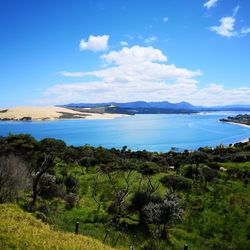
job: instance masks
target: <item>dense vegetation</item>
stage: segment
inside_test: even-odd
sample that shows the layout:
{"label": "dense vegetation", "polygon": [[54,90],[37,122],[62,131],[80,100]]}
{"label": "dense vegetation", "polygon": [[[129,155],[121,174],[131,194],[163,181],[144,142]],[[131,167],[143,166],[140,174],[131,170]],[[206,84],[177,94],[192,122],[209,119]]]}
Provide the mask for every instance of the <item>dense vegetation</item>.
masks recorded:
{"label": "dense vegetation", "polygon": [[224,119],[222,119],[219,121],[226,122],[232,122],[241,124],[250,125],[250,115],[246,114],[242,115],[244,114],[240,114],[236,116],[230,116]]}
{"label": "dense vegetation", "polygon": [[250,142],[231,145],[227,147],[220,145],[213,149],[206,147],[193,152],[185,151],[181,153],[172,152],[162,153],[153,153],[145,151],[132,151],[125,147],[121,149],[106,149],[101,147],[95,148],[88,145],[80,147],[66,146],[63,141],[48,138],[38,141],[29,135],[10,135],[6,137],[0,137],[0,203],[18,203],[20,207],[34,214],[37,218],[59,230],[74,232],[77,220],[79,224],[79,234],[89,235],[102,241],[114,247],[122,247],[127,249],[132,245],[137,249],[183,249],[183,245],[187,243],[191,249],[249,249],[250,241],[250,190],[249,186],[250,174]]}

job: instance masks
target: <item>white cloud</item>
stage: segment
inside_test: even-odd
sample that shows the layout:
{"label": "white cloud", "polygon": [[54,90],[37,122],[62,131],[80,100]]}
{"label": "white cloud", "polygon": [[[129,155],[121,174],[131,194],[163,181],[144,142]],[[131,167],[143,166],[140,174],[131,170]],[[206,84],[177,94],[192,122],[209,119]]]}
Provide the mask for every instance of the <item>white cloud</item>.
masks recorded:
{"label": "white cloud", "polygon": [[237,14],[240,8],[240,6],[238,4],[233,10],[233,16],[234,18]]}
{"label": "white cloud", "polygon": [[82,72],[75,72],[61,71],[63,72],[60,72],[58,73],[64,76],[71,77],[80,77],[86,75]]}
{"label": "white cloud", "polygon": [[241,33],[244,35],[245,35],[249,33],[250,33],[250,27],[246,27],[248,28],[244,27],[241,29]]}
{"label": "white cloud", "polygon": [[209,9],[209,8],[214,7],[215,7],[215,6],[218,1],[219,0],[209,0],[205,3],[204,4],[203,6]]}
{"label": "white cloud", "polygon": [[234,28],[235,18],[233,17],[224,17],[220,19],[220,26],[214,26],[210,27],[210,30],[215,32],[219,35],[223,36],[224,37],[230,37],[237,36],[237,32],[233,30],[235,29]]}
{"label": "white cloud", "polygon": [[157,41],[157,37],[156,36],[152,36],[147,38],[146,38],[142,41],[145,43],[152,43],[156,41]]}
{"label": "white cloud", "polygon": [[167,64],[167,57],[159,50],[152,47],[146,47],[134,46],[130,48],[125,47],[119,51],[111,51],[110,53],[102,55],[101,58],[110,64],[114,63],[117,65],[108,67],[104,69],[95,71],[87,72],[63,72],[63,76],[73,76],[77,77],[82,76],[94,76],[102,79],[106,82],[125,82],[148,81],[154,81],[170,79],[174,80],[180,78],[191,78],[200,75],[200,71],[191,71],[184,68],[178,68],[174,65]]}
{"label": "white cloud", "polygon": [[81,39],[80,44],[80,50],[84,50],[99,51],[103,51],[107,49],[108,47],[108,45],[109,35],[96,36],[90,35],[88,40],[86,41],[85,39]]}
{"label": "white cloud", "polygon": [[168,17],[164,17],[163,20],[165,22],[166,22],[170,19]]}
{"label": "white cloud", "polygon": [[161,50],[156,49],[150,46],[151,47],[132,46],[134,47],[128,48],[123,48],[122,50],[118,51],[112,51],[107,54],[102,55],[101,58],[105,59],[108,62],[113,62],[113,61],[118,65],[124,64],[128,64],[140,62],[161,61],[167,61],[167,57],[163,54]]}
{"label": "white cloud", "polygon": [[124,46],[128,46],[128,42],[124,41],[122,41],[121,40],[120,45]]}
{"label": "white cloud", "polygon": [[222,17],[220,20],[220,25],[218,26],[213,26],[209,27],[210,30],[215,32],[219,35],[223,36],[224,37],[233,37],[238,36],[236,37],[241,37],[250,33],[250,27],[244,27],[239,30],[235,30],[235,28],[234,26],[236,21],[235,17],[237,14],[240,8],[240,6],[238,5],[233,9],[233,13],[232,16],[226,17]]}
{"label": "white cloud", "polygon": [[97,79],[93,81],[79,81],[75,83],[62,83],[53,86],[45,90],[45,102],[60,104],[71,102],[105,102],[114,101],[121,102],[141,100],[150,101],[169,101],[174,102],[187,101],[194,104],[205,105],[221,105],[233,103],[250,103],[250,88],[246,87],[230,89],[226,89],[222,86],[217,84],[210,84],[204,87],[199,87],[199,81],[194,79],[202,73],[198,70],[194,71],[184,68],[176,67],[175,65],[167,63],[167,56],[160,50],[150,47],[134,46],[130,48],[125,47],[118,51],[112,51],[101,56],[101,59],[105,61],[109,66],[103,69],[87,72],[62,72],[63,76],[74,77],[78,77],[93,76]]}
{"label": "white cloud", "polygon": [[250,102],[250,88],[248,87],[241,87],[237,88],[225,89],[224,86],[216,84],[213,83],[208,85],[203,88],[200,89],[196,92],[194,92],[192,97],[195,101],[195,103],[200,103],[206,105],[217,105],[236,104],[249,104]]}
{"label": "white cloud", "polygon": [[141,35],[140,35],[137,37],[141,40],[142,40],[143,43],[148,44],[156,42],[156,41],[159,39],[155,36],[146,37],[146,38]]}

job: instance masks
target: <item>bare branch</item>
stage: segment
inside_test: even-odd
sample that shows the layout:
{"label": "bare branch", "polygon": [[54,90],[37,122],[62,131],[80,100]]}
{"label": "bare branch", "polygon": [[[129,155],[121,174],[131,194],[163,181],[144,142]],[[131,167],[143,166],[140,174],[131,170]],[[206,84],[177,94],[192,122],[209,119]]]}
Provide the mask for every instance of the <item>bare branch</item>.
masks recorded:
{"label": "bare branch", "polygon": [[96,196],[97,198],[97,192],[99,177],[99,170],[98,173],[97,177],[96,177],[94,182],[93,184],[93,188],[92,197],[97,204],[98,206],[97,211],[99,211],[101,204],[97,199]]}

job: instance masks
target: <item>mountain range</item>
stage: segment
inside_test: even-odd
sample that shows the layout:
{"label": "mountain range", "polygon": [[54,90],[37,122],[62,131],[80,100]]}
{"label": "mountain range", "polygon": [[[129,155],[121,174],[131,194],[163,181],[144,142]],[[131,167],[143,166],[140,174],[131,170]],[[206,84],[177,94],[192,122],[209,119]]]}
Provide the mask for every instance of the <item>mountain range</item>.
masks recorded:
{"label": "mountain range", "polygon": [[62,105],[63,107],[74,108],[104,108],[105,112],[114,113],[142,114],[145,113],[149,114],[162,113],[191,113],[211,111],[250,111],[250,105],[236,105],[214,106],[195,106],[187,102],[172,103],[167,101],[157,102],[136,101],[134,102],[128,102],[120,103],[116,102],[96,103],[73,103]]}

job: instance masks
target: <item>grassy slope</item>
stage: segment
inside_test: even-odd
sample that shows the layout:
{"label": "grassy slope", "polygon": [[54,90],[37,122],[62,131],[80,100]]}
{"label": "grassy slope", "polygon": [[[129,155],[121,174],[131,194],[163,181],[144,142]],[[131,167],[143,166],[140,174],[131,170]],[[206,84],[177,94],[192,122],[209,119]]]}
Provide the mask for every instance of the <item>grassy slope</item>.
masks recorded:
{"label": "grassy slope", "polygon": [[[232,249],[246,249],[250,240],[244,240],[250,220],[249,215],[247,213],[250,202],[249,198],[250,190],[249,186],[245,187],[243,183],[238,181],[231,181],[232,185],[218,185],[219,192],[215,205],[212,201],[212,186],[208,185],[210,192],[190,195],[183,221],[170,230],[170,234],[171,242],[175,244],[176,249],[183,249],[183,246],[186,242],[192,250],[227,249],[226,241],[231,242]],[[12,205],[0,205],[0,249],[90,249],[111,249],[110,247],[102,245],[99,241],[85,236],[78,236],[68,233],[60,233],[52,230],[46,225],[35,219],[29,214],[24,212],[16,206]],[[63,230],[73,232],[76,218],[80,218],[80,226],[79,231],[85,235],[89,235],[100,240],[103,240],[106,230],[105,224],[107,215],[102,206],[98,214],[96,212],[97,205],[91,196],[92,191],[91,184],[96,175],[90,173],[82,175],[82,170],[78,167],[70,167],[70,173],[78,177],[80,184],[80,192],[82,196],[79,203],[79,207],[69,210],[59,209],[56,213],[56,221],[54,226]],[[117,246],[128,248],[133,240],[130,235],[121,234]],[[226,168],[250,169],[250,162],[243,163],[220,163]],[[99,193],[105,193],[108,197],[111,191],[108,188],[107,180],[104,176],[100,176],[100,180],[102,184],[98,187]],[[105,243],[113,245],[118,236],[118,232],[111,231]],[[234,231],[228,235],[233,235],[232,239],[224,239],[221,235],[220,229]],[[136,248],[142,244],[140,235],[136,234]],[[99,194],[98,197],[106,207],[109,203],[106,199]],[[165,174],[160,173],[153,177],[154,180],[158,179]],[[160,184],[159,191],[163,194],[165,189]],[[172,249],[164,243],[164,247],[157,249]],[[136,188],[136,175],[133,187]],[[20,222],[15,226],[15,221]],[[119,177],[117,181],[122,181]],[[188,219],[189,215],[191,220]]]}
{"label": "grassy slope", "polygon": [[18,206],[10,204],[0,204],[0,249],[68,249],[83,249],[89,250],[93,249],[100,250],[98,249],[110,250],[114,248],[104,245],[100,242],[89,237],[81,235],[77,235],[70,233],[65,233],[59,232],[52,230],[49,226],[44,224],[38,220],[33,217],[32,215],[21,210]]}
{"label": "grassy slope", "polygon": [[[186,211],[183,220],[174,227],[169,230],[171,242],[175,245],[176,249],[183,249],[183,246],[186,242],[192,250],[228,249],[225,247],[235,247],[231,249],[248,249],[243,247],[248,245],[249,240],[244,240],[250,219],[248,214],[250,187],[249,185],[245,187],[243,182],[236,180],[231,180],[232,187],[224,184],[221,178],[221,183],[217,185],[217,196],[215,204],[213,201],[213,184],[208,184],[208,191],[204,192],[198,185],[197,190],[192,192],[189,197],[189,201],[185,206]],[[77,177],[79,181],[80,191],[82,195],[78,206],[71,210],[63,210],[56,214],[57,220],[56,224],[60,229],[68,231],[74,231],[75,218],[80,218],[81,223],[80,232],[102,240],[106,232],[106,228],[102,222],[106,223],[107,214],[103,208],[108,206],[109,202],[106,198],[110,198],[110,194],[113,190],[108,189],[109,184],[107,178],[103,176],[99,177],[98,197],[102,205],[98,214],[96,211],[97,205],[91,196],[92,192],[91,184],[96,175],[90,173],[82,175],[80,167],[70,167],[69,172]],[[234,163],[229,162],[219,164],[227,169],[234,168],[248,170],[250,169],[250,162],[240,163]],[[119,246],[128,247],[133,240],[132,233],[128,235],[122,234],[117,244]],[[140,234],[134,232],[136,249],[140,247],[145,239]],[[118,234],[111,230],[106,242],[112,246],[115,241]],[[136,172],[132,182],[133,183],[131,189],[137,190],[138,180],[135,178],[139,176]],[[165,173],[160,173],[153,176],[153,182],[160,179]],[[224,238],[220,234],[225,234],[224,230],[230,230],[230,237]],[[166,190],[161,184],[158,190],[162,195]],[[164,243],[164,247],[157,249],[173,249]],[[121,178],[116,178],[117,182],[121,182]],[[183,202],[187,198],[183,194]]]}

